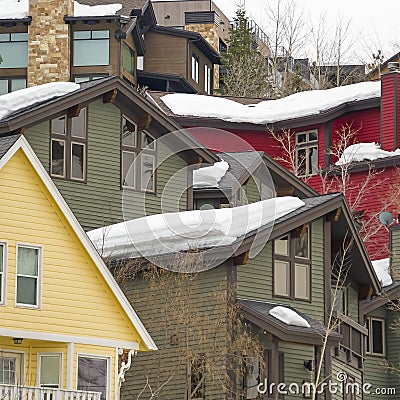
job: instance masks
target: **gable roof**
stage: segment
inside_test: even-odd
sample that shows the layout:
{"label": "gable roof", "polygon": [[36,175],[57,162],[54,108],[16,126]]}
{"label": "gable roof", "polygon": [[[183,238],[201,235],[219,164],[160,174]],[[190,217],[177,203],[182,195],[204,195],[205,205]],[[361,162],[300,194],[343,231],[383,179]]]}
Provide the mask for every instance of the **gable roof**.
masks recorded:
{"label": "gable roof", "polygon": [[92,6],[101,5],[113,4],[118,3],[122,4],[122,8],[116,13],[119,15],[123,15],[128,16],[133,15],[131,11],[139,11],[143,13],[149,5],[150,0],[77,0],[81,4]]}
{"label": "gable roof", "polygon": [[[53,118],[63,115],[70,108],[79,105],[85,105],[96,99],[100,98],[104,99],[104,95],[110,95],[111,101],[129,115],[129,112],[145,115],[147,114],[151,116],[152,120],[161,136],[170,132],[174,132],[173,139],[168,142],[171,148],[181,153],[177,154],[188,162],[198,162],[199,158],[211,163],[218,161],[218,157],[205,147],[189,134],[179,125],[164,115],[159,108],[117,77],[109,77],[81,84],[80,88],[70,93],[41,102],[40,100],[31,106],[15,111],[6,117],[0,120],[0,134],[8,134],[19,129],[26,128],[44,121]],[[22,89],[29,91],[29,89]]]}
{"label": "gable roof", "polygon": [[0,160],[0,169],[2,169],[18,150],[21,149],[32,165],[38,175],[60,209],[76,235],[87,251],[90,257],[129,319],[137,331],[146,347],[150,350],[156,350],[157,347],[151,337],[114,279],[97,251],[82,228],[58,190],[27,141],[22,134],[17,138],[15,137],[19,135],[13,135],[11,140],[9,136],[0,138],[0,151],[3,155]]}

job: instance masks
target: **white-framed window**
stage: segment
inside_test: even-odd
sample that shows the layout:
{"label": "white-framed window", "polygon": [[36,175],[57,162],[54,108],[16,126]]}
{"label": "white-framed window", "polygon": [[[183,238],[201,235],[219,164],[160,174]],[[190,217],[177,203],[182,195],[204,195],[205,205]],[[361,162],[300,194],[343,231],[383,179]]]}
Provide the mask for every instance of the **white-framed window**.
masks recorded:
{"label": "white-framed window", "polygon": [[57,389],[62,387],[62,353],[38,353],[38,382],[40,387]]}
{"label": "white-framed window", "polygon": [[21,244],[17,244],[17,263],[16,268],[17,272],[16,281],[16,305],[20,306],[36,308],[40,308],[41,292],[41,281],[42,259],[42,247],[33,245]]}
{"label": "white-framed window", "polygon": [[212,83],[211,74],[211,68],[206,64],[205,63],[204,76],[205,74],[204,79],[205,91],[207,94],[211,94],[211,81]]}
{"label": "white-framed window", "polygon": [[199,83],[199,58],[197,55],[193,54],[192,55],[192,71],[191,69],[192,74],[191,75],[193,80],[197,83]]}
{"label": "white-framed window", "polygon": [[367,319],[366,325],[368,332],[368,336],[366,339],[366,353],[373,355],[384,356],[386,353],[386,333],[385,320],[378,318],[371,317]]}
{"label": "white-framed window", "polygon": [[311,131],[296,132],[295,139],[295,155],[296,167],[297,175],[301,177],[306,177],[318,174],[318,130],[309,130]]}
{"label": "white-framed window", "polygon": [[5,305],[6,301],[6,287],[7,267],[7,242],[4,242],[0,241],[0,305]]}
{"label": "white-framed window", "polygon": [[24,362],[25,356],[23,352],[11,352],[0,350],[0,384],[13,385],[22,385],[24,382]]}
{"label": "white-framed window", "polygon": [[77,383],[77,390],[96,392],[101,392],[101,400],[109,400],[110,396],[110,359],[106,357],[91,355],[78,354]]}

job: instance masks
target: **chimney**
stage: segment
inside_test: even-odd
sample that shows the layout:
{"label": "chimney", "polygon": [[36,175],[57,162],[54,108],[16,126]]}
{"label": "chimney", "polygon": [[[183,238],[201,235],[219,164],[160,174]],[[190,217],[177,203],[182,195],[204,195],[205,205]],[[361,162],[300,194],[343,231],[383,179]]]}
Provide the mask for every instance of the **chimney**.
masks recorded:
{"label": "chimney", "polygon": [[399,96],[400,94],[399,63],[395,62],[388,63],[389,72],[382,75],[381,80],[381,146],[383,150],[392,151],[398,148],[400,143],[400,107]]}
{"label": "chimney", "polygon": [[32,21],[28,28],[28,60],[27,83],[27,87],[57,81],[70,81],[70,46],[69,25],[64,22],[64,16],[68,15],[72,16],[74,11],[74,5],[73,0],[29,0],[29,15],[32,17]]}

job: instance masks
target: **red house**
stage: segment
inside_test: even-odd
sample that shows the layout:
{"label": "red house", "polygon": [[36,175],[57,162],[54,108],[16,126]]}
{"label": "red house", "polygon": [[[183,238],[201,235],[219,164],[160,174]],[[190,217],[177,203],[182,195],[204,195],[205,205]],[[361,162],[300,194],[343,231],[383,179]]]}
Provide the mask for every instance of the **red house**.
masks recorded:
{"label": "red house", "polygon": [[[353,212],[359,221],[368,251],[372,260],[385,258],[388,253],[388,232],[378,219],[378,214],[385,209],[395,216],[400,213],[400,174],[397,168],[400,164],[400,152],[395,152],[400,146],[400,87],[398,70],[393,70],[382,76],[381,82],[365,82],[332,89],[299,93],[283,99],[264,101],[260,99],[203,96],[186,94],[167,94],[160,92],[148,93],[164,112],[186,128],[210,149],[223,152],[242,151],[251,148],[264,152],[280,161],[319,192],[343,191]],[[370,143],[348,149],[345,153],[345,164],[341,167],[335,165],[344,149],[355,143]],[[277,134],[283,139],[281,144],[276,139]],[[371,144],[380,144],[380,148]],[[285,152],[284,146],[290,149]]]}

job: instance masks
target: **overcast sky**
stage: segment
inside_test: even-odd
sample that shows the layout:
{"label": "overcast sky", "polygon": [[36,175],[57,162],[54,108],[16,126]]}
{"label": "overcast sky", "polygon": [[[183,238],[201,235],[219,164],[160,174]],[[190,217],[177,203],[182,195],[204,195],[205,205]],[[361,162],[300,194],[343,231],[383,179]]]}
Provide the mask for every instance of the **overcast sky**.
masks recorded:
{"label": "overcast sky", "polygon": [[[309,26],[306,31],[313,25],[317,25],[322,13],[326,13],[326,24],[332,33],[336,22],[341,16],[344,21],[350,21],[350,37],[352,44],[352,53],[347,54],[347,61],[355,61],[360,60],[367,61],[371,54],[379,49],[383,50],[385,57],[388,58],[396,52],[400,51],[400,46],[393,45],[400,42],[400,0],[387,0],[379,2],[370,0],[294,0],[297,8],[303,12],[306,22]],[[244,1],[247,14],[259,24],[268,35],[267,5],[274,7],[278,0],[213,0],[228,17],[232,18],[239,4]]]}

